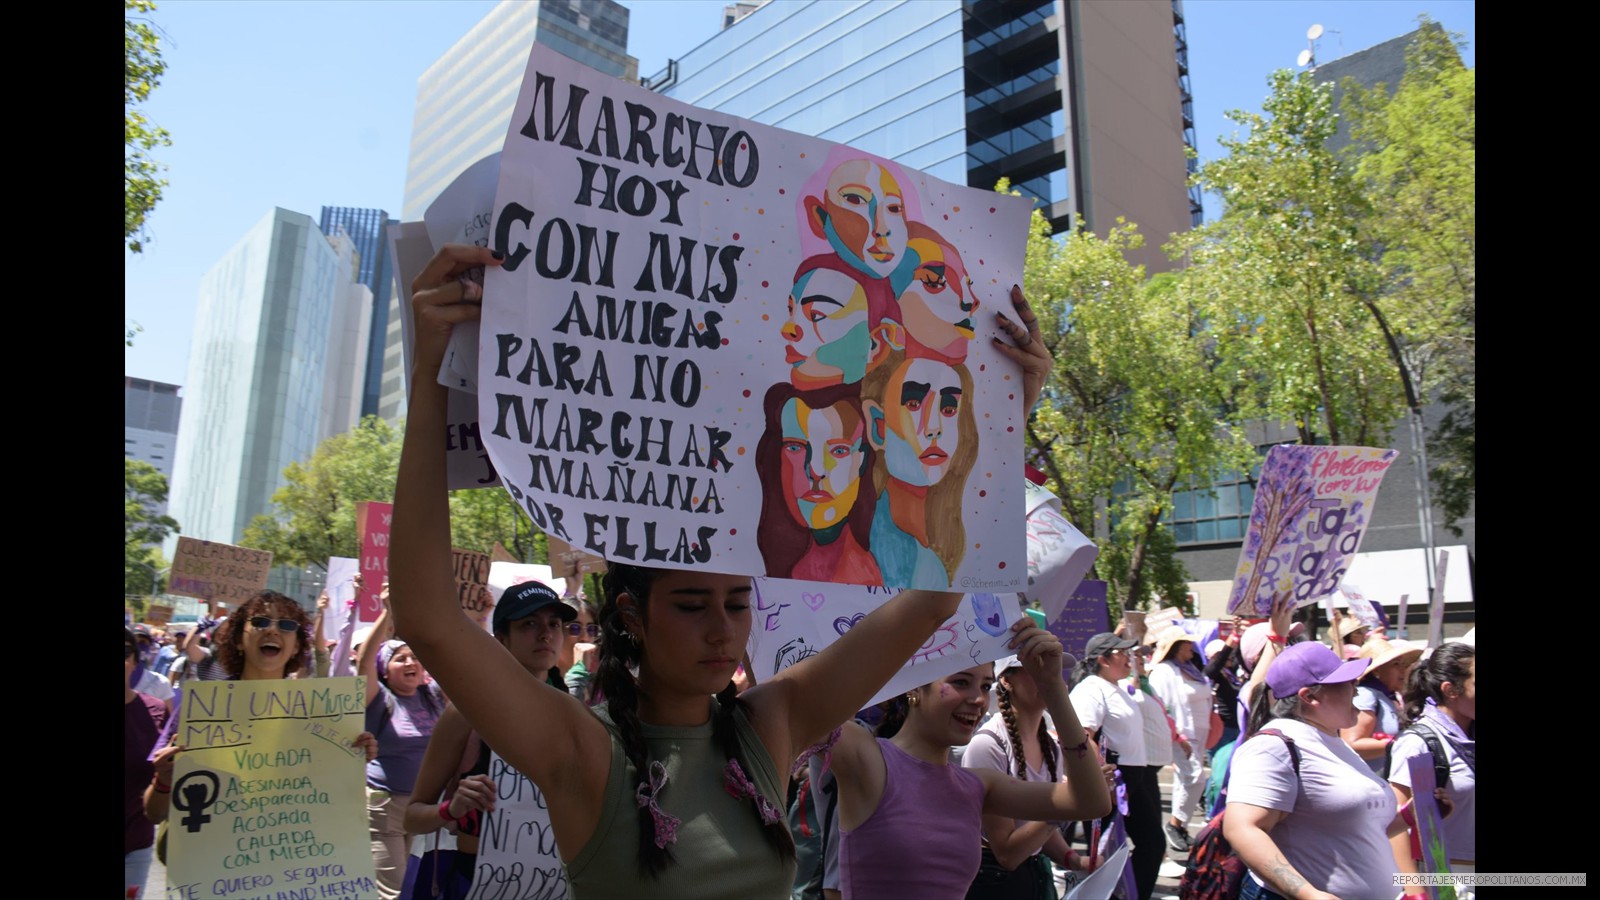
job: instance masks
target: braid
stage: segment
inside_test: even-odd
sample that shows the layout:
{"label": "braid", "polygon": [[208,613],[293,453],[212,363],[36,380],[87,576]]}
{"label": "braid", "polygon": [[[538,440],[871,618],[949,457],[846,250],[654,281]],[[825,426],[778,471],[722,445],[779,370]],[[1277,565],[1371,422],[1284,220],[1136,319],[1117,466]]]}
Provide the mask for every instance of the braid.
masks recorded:
{"label": "braid", "polygon": [[909,712],[909,704],[904,694],[899,694],[894,697],[881,703],[880,708],[885,712],[874,733],[874,737],[891,738],[903,727]]}
{"label": "braid", "polygon": [[[741,704],[737,690],[731,681],[716,697],[717,705],[713,722],[713,739],[719,743],[727,759],[736,762],[754,785],[754,780],[750,776],[750,768],[743,757],[735,723],[735,713]],[[796,852],[793,837],[789,830],[787,820],[780,817],[777,821],[763,826],[763,835],[769,845],[785,863],[793,860]],[[759,810],[752,800],[752,812],[759,816]]]}
{"label": "braid", "polygon": [[1025,758],[1025,748],[1022,742],[1014,711],[1011,702],[1010,691],[1004,680],[996,681],[996,690],[998,705],[1006,727],[1012,750],[1014,774],[1021,781],[1027,781],[1027,768]]}
{"label": "braid", "polygon": [[[624,592],[634,597],[642,617],[652,572],[634,567],[611,565],[603,580],[606,599],[599,616],[603,638],[600,645],[600,661],[595,680],[605,696],[607,713],[616,726],[622,749],[635,770],[634,783],[627,792],[630,796],[648,777],[650,759],[636,711],[638,706],[638,685],[629,668],[638,663],[640,654],[625,626],[617,598]],[[671,861],[670,850],[657,847],[654,841],[654,821],[648,808],[640,808],[637,812],[639,839],[638,863],[643,873],[655,878]]]}
{"label": "braid", "polygon": [[1043,757],[1047,765],[1052,783],[1060,781],[1057,756],[1058,752],[1056,740],[1050,734],[1045,724],[1044,718],[1041,716],[1038,732],[1038,739]]}

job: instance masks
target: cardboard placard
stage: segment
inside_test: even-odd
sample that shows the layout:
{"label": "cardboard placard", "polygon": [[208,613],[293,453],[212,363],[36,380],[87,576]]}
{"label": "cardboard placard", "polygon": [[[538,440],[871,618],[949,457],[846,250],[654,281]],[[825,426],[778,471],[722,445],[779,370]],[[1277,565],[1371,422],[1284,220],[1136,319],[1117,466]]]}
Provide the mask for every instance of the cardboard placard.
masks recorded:
{"label": "cardboard placard", "polygon": [[168,592],[236,606],[265,588],[272,561],[272,552],[180,536],[170,572]]}
{"label": "cardboard placard", "polygon": [[494,604],[494,598],[488,587],[489,573],[491,564],[490,555],[482,552],[452,548],[452,567],[459,601],[463,610],[473,619],[480,622],[488,617]]}

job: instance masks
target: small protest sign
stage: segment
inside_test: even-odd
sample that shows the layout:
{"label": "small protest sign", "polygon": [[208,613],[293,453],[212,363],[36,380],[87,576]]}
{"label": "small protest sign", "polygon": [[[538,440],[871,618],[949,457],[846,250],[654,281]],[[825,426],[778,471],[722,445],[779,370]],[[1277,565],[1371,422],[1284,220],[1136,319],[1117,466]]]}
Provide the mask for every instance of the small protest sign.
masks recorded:
{"label": "small protest sign", "polygon": [[[759,684],[785,668],[815,655],[861,622],[873,610],[898,593],[900,589],[758,578],[753,581],[752,601],[754,617],[747,651]],[[1010,655],[1008,628],[1023,615],[1016,594],[969,594],[962,600],[955,615],[941,624],[887,684],[869,701],[870,705],[956,672]]]}
{"label": "small protest sign", "polygon": [[[1407,764],[1413,795],[1413,811],[1417,841],[1421,854],[1418,871],[1424,874],[1447,874],[1451,872],[1441,810],[1434,793],[1437,783],[1432,753],[1424,753],[1408,757]],[[1427,890],[1432,900],[1455,900],[1454,888],[1446,886],[1427,886]]]}
{"label": "small protest sign", "polygon": [[170,573],[168,592],[236,606],[265,587],[272,560],[272,552],[179,536]]}
{"label": "small protest sign", "polygon": [[170,622],[175,609],[171,605],[151,604],[146,608],[145,617],[145,623],[155,626],[163,626]]}
{"label": "small protest sign", "polygon": [[366,809],[364,752],[352,743],[365,728],[363,680],[351,677],[302,680],[190,681],[183,686],[180,728],[173,740],[187,748],[174,763],[166,879],[169,897],[314,898],[329,896],[377,896]]}
{"label": "small protest sign", "polygon": [[362,500],[356,504],[356,523],[361,545],[360,565],[363,581],[357,600],[358,622],[374,622],[382,611],[380,594],[388,576],[388,544],[392,515],[392,503]]}
{"label": "small protest sign", "polygon": [[1059,498],[1045,488],[1025,479],[1027,556],[1027,586],[1024,594],[1030,599],[1038,601],[1048,621],[1059,617],[1069,597],[1090,570],[1098,554],[1097,546],[1061,515]]}
{"label": "small protest sign", "polygon": [[472,884],[464,900],[561,900],[569,895],[565,869],[558,852],[545,798],[535,784],[491,751],[489,774],[497,786],[494,810],[483,814]]}
{"label": "small protest sign", "polygon": [[1184,618],[1180,609],[1173,607],[1161,607],[1155,611],[1147,613],[1145,619],[1145,633],[1142,641],[1146,643],[1152,643],[1157,640],[1162,632],[1176,624]]}
{"label": "small protest sign", "polygon": [[502,153],[491,244],[506,260],[486,271],[478,375],[480,435],[507,489],[545,533],[607,560],[829,582],[977,591],[1016,591],[1026,580],[1022,463],[1023,393],[1020,372],[990,341],[1001,334],[991,312],[1009,308],[1008,289],[1021,281],[1030,201],[944,182],[861,151],[686,104],[584,67],[540,43],[534,45]]}
{"label": "small protest sign", "polygon": [[550,564],[554,571],[574,583],[581,583],[582,576],[592,573],[605,573],[607,563],[601,558],[585,552],[555,537],[548,537]]}
{"label": "small protest sign", "polygon": [[473,550],[452,549],[452,567],[459,601],[463,610],[474,620],[481,620],[488,615],[495,599],[488,588],[489,574],[491,562],[489,554]]}
{"label": "small protest sign", "polygon": [[1094,635],[1109,631],[1108,586],[1106,581],[1087,579],[1080,583],[1064,605],[1060,614],[1050,623],[1048,630],[1060,639],[1065,652],[1077,659],[1083,658],[1087,642]]}
{"label": "small protest sign", "polygon": [[1335,592],[1359,549],[1382,478],[1398,454],[1392,449],[1340,446],[1277,445],[1269,450],[1261,471],[1247,536],[1242,548],[1227,609],[1230,614],[1269,616],[1274,597],[1289,596],[1297,607],[1312,604]]}

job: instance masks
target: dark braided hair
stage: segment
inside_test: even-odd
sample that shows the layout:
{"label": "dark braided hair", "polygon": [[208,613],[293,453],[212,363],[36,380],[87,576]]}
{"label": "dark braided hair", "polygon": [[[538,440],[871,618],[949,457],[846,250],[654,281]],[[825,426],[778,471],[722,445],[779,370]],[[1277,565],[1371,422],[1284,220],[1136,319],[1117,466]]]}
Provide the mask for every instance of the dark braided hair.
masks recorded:
{"label": "dark braided hair", "polygon": [[[636,772],[630,796],[648,777],[651,758],[637,714],[641,689],[630,670],[642,661],[642,649],[629,633],[619,601],[621,594],[632,596],[640,622],[647,620],[648,599],[653,583],[662,571],[639,566],[611,563],[602,581],[604,597],[597,620],[601,628],[600,663],[594,680],[604,695],[607,714],[616,726],[623,751]],[[733,715],[741,702],[731,682],[717,695],[718,705],[713,721],[713,738],[719,742],[728,758],[737,761],[747,774],[751,771],[741,755]],[[640,870],[654,878],[674,860],[669,849],[657,847],[654,840],[654,822],[649,808],[640,808],[637,813]],[[794,858],[794,844],[784,818],[774,824],[764,826],[764,837],[785,861]],[[759,817],[759,812],[752,802],[750,811]]]}
{"label": "dark braided hair", "polygon": [[[995,682],[998,706],[1006,726],[1014,758],[1014,774],[1019,780],[1027,781],[1027,771],[1025,749],[1020,736],[1016,716],[1011,704],[1011,690],[1003,677]],[[1060,781],[1055,740],[1050,735],[1041,716],[1037,737],[1042,755],[1047,765],[1052,783]]]}
{"label": "dark braided hair", "polygon": [[1427,700],[1431,698],[1442,708],[1446,702],[1441,686],[1447,682],[1453,683],[1459,691],[1472,675],[1475,648],[1471,645],[1458,642],[1449,642],[1438,648],[1425,660],[1413,667],[1408,675],[1402,698],[1405,704],[1400,717],[1402,729],[1421,718]]}
{"label": "dark braided hair", "polygon": [[905,693],[901,693],[880,703],[879,707],[883,714],[874,732],[874,736],[889,739],[893,738],[903,726],[909,713],[910,704]]}

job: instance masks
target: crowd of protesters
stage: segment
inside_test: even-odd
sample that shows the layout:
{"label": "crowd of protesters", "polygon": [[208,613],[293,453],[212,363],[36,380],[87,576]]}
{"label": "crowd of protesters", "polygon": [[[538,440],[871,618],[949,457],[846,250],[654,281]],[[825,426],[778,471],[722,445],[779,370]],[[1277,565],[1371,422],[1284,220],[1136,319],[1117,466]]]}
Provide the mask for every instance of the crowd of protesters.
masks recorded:
{"label": "crowd of protesters", "polygon": [[[366,788],[373,857],[382,898],[466,896],[483,815],[494,808],[489,749],[532,782],[548,810],[558,858],[573,897],[923,897],[1046,898],[1105,862],[1104,833],[1132,839],[1130,894],[1151,898],[1166,851],[1190,851],[1190,828],[1225,803],[1225,836],[1248,869],[1241,897],[1398,897],[1390,873],[1416,871],[1406,806],[1414,801],[1406,761],[1442,746],[1449,775],[1440,792],[1454,866],[1473,866],[1474,645],[1412,646],[1341,619],[1329,633],[1334,648],[1309,640],[1287,604],[1202,648],[1179,626],[1136,636],[1126,625],[1088,640],[1082,660],[1065,655],[1059,639],[1023,618],[1008,637],[1015,656],[963,670],[900,695],[876,709],[862,709],[963,599],[957,593],[909,591],[892,598],[807,662],[754,685],[741,662],[752,622],[750,578],[612,564],[597,607],[534,582],[511,586],[498,597],[487,631],[461,610],[452,581],[444,469],[445,389],[431,378],[414,378],[391,533],[390,576],[379,621],[356,634],[325,633],[326,596],[312,619],[295,599],[264,590],[217,622],[126,630],[125,870],[128,887],[142,887],[169,805],[180,694],[187,681],[366,675]],[[476,316],[458,274],[500,261],[488,249],[447,246],[417,281],[416,371],[436,371],[451,325]],[[1051,363],[1026,302],[1013,292],[1017,324],[1001,316],[1032,407]],[[1158,775],[1172,767],[1171,803],[1162,803]],[[1205,805],[1207,765],[1221,797]],[[443,833],[454,838],[451,857],[436,852]],[[416,841],[434,841],[435,853],[415,853]]]}

